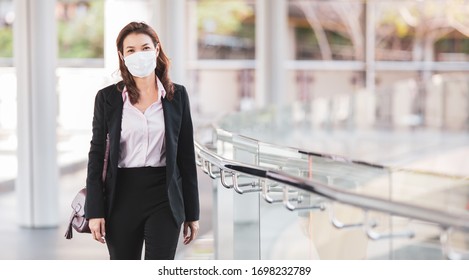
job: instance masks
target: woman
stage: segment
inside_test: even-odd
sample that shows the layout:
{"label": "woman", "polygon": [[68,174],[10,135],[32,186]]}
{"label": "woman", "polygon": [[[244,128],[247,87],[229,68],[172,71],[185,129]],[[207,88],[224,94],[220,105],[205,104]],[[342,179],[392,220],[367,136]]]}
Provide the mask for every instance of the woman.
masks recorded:
{"label": "woman", "polygon": [[[196,236],[198,231],[199,207],[193,136],[193,130],[188,97],[186,90],[183,86],[172,83],[169,77],[169,60],[163,50],[156,32],[145,23],[131,22],[121,30],[116,40],[122,81],[99,91],[96,96],[93,121],[93,133],[89,155],[85,212],[94,239],[107,245],[111,259],[141,259],[143,242],[145,245],[145,259],[174,259],[181,225],[183,225],[184,244],[189,244]],[[108,167],[104,185],[101,180],[107,133],[110,146]]]}

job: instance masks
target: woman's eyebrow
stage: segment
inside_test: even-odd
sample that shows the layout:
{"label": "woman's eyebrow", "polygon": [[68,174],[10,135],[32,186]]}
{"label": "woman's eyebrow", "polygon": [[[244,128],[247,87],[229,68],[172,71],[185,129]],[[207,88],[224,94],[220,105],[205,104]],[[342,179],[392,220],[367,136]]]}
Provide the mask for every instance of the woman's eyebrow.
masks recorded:
{"label": "woman's eyebrow", "polygon": [[[128,46],[124,49],[130,49],[134,48],[134,46]],[[144,43],[146,44],[141,45],[141,47],[144,47],[149,45],[149,43]]]}

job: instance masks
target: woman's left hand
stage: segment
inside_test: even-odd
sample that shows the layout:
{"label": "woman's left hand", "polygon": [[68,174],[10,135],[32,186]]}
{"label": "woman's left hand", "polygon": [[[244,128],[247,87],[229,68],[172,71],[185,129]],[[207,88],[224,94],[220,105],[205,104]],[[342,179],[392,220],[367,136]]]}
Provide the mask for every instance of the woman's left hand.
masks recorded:
{"label": "woman's left hand", "polygon": [[[184,222],[183,229],[184,244],[186,245],[196,238],[199,228],[199,222],[197,221],[191,221],[189,222]],[[190,228],[190,233],[189,231]]]}

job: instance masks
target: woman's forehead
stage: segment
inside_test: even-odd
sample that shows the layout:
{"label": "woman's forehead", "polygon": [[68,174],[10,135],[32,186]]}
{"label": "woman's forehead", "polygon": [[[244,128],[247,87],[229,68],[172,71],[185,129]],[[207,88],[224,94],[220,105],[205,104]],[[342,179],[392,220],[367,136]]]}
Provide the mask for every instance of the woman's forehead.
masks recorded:
{"label": "woman's forehead", "polygon": [[139,33],[130,33],[130,34],[126,36],[123,42],[123,44],[124,48],[128,46],[140,46],[142,45],[151,43],[153,46],[153,42],[151,38],[151,37],[145,34]]}

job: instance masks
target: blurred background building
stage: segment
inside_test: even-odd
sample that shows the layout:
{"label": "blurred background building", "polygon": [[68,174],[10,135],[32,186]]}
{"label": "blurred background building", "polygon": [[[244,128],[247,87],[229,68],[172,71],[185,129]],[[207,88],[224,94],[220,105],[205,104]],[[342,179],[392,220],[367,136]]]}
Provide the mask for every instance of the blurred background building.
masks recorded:
{"label": "blurred background building", "polygon": [[[105,249],[86,236],[77,236],[70,242],[62,238],[74,193],[85,183],[94,96],[100,88],[119,80],[115,39],[120,29],[130,21],[144,21],[154,26],[172,62],[172,79],[188,88],[198,141],[206,150],[229,160],[287,172],[308,178],[322,178],[319,182],[338,189],[380,198],[387,202],[402,202],[438,212],[424,213],[460,218],[461,224],[441,224],[432,219],[414,225],[410,222],[419,218],[411,215],[395,222],[395,212],[381,211],[350,231],[333,231],[326,214],[308,209],[291,214],[278,205],[266,209],[260,193],[232,195],[216,180],[221,174],[211,174],[206,166],[217,167],[216,161],[202,156],[199,176],[202,201],[201,236],[192,247],[178,248],[178,258],[261,259],[306,258],[358,259],[369,258],[466,258],[467,213],[469,180],[469,0],[134,0],[0,0],[0,212],[0,259],[46,259],[107,258]],[[367,207],[332,199],[335,211],[351,222],[362,219]],[[298,157],[302,164],[298,168],[288,147],[315,153],[321,172],[311,169],[312,157]],[[366,230],[372,219],[385,226],[376,230],[393,237],[370,243]],[[238,135],[255,140],[256,151],[250,155],[245,143],[237,147]],[[418,233],[415,239],[400,238],[401,227]],[[316,198],[307,192],[297,196],[311,205]],[[324,158],[347,165],[321,165]],[[360,162],[379,166],[379,170],[363,168]],[[264,155],[272,161],[260,162]]]}

